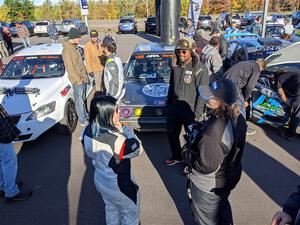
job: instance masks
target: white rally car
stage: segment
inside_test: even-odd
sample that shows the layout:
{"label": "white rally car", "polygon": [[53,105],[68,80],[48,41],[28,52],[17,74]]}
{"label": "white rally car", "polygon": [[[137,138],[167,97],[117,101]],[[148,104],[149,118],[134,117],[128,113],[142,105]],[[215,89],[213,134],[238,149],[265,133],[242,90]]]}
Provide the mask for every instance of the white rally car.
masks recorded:
{"label": "white rally car", "polygon": [[[23,50],[14,56],[4,69],[0,76],[0,101],[14,122],[21,131],[20,137],[15,141],[30,141],[34,140],[47,130],[56,125],[59,131],[66,133],[71,133],[76,129],[78,118],[75,109],[73,94],[73,89],[64,67],[62,56],[62,50],[63,48],[61,44],[41,44]],[[88,86],[87,94],[91,93],[91,86]]]}

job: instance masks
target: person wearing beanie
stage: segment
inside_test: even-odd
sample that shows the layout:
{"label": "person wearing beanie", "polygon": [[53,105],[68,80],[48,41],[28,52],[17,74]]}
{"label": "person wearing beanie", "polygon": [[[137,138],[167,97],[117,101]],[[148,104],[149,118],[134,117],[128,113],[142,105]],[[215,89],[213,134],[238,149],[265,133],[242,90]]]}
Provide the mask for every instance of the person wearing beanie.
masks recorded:
{"label": "person wearing beanie", "polygon": [[117,99],[119,101],[118,102],[122,99],[125,94],[124,77],[123,70],[123,66],[122,62],[120,58],[116,53],[117,49],[117,46],[115,40],[111,37],[106,36],[103,40],[102,43],[103,52],[107,59],[106,62],[104,69],[103,81],[106,95],[111,96]]}
{"label": "person wearing beanie", "polygon": [[90,41],[85,45],[84,49],[86,66],[87,66],[87,71],[89,75],[90,76],[94,78],[95,82],[95,90],[98,91],[102,91],[103,89],[102,81],[103,75],[103,67],[100,61],[100,58],[103,54],[103,49],[102,49],[100,41],[98,37],[98,33],[95,29],[90,32]]}
{"label": "person wearing beanie", "polygon": [[81,32],[75,28],[71,28],[68,34],[68,38],[63,44],[63,48],[62,55],[66,71],[67,71],[69,79],[72,85],[73,89],[75,104],[76,112],[78,116],[81,125],[85,127],[88,123],[89,116],[86,109],[86,95],[87,85],[89,81],[88,76],[81,54],[77,48],[77,47],[80,42],[81,36]]}
{"label": "person wearing beanie", "polygon": [[197,88],[201,85],[208,85],[209,81],[207,68],[201,63],[198,56],[195,51],[196,47],[195,41],[192,38],[186,37],[176,41],[172,69],[170,77],[170,82],[167,99],[167,135],[172,154],[170,158],[164,162],[167,165],[173,165],[182,162],[181,149],[179,136],[181,131],[182,125],[184,125],[185,129],[196,120],[199,120],[203,114],[205,102],[198,97]]}

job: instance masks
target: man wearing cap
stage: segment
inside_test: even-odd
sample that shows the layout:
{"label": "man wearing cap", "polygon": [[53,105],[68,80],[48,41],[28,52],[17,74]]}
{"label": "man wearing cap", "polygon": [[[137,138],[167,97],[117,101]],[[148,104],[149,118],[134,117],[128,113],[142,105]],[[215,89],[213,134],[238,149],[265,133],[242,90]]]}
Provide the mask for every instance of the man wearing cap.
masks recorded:
{"label": "man wearing cap", "polygon": [[193,25],[192,19],[190,18],[188,18],[187,21],[187,27],[180,30],[181,34],[182,33],[187,37],[193,37],[195,30],[195,29]]}
{"label": "man wearing cap", "polygon": [[118,102],[122,99],[125,94],[124,78],[122,61],[121,61],[120,57],[116,54],[117,48],[116,41],[112,38],[107,36],[103,39],[102,43],[103,53],[107,58],[104,70],[103,78],[105,91],[106,95],[110,95],[118,100]]}
{"label": "man wearing cap", "polygon": [[219,52],[222,58],[223,61],[223,63],[226,58],[228,50],[228,44],[227,40],[226,40],[221,32],[222,31],[217,28],[215,28],[211,33],[210,35],[213,37],[219,37],[220,39],[220,41]]}
{"label": "man wearing cap", "polygon": [[100,62],[100,58],[103,54],[101,44],[99,39],[98,38],[98,33],[96,30],[92,30],[90,33],[91,40],[86,44],[84,49],[86,66],[87,66],[87,70],[89,75],[94,78],[95,82],[95,90],[98,91],[102,91],[103,87],[102,87],[103,67]]}
{"label": "man wearing cap", "polygon": [[165,161],[165,165],[173,165],[182,162],[181,147],[179,137],[183,124],[185,129],[197,119],[201,118],[203,114],[205,102],[198,96],[197,89],[200,85],[208,85],[209,80],[207,68],[201,63],[198,56],[195,52],[196,45],[193,39],[189,38],[178,39],[176,43],[175,52],[173,63],[170,79],[170,83],[167,100],[167,133],[170,147],[172,153],[171,158]]}
{"label": "man wearing cap", "polygon": [[86,105],[86,92],[88,80],[88,76],[82,57],[80,53],[76,46],[80,43],[81,36],[81,32],[75,28],[71,28],[68,34],[68,38],[63,44],[63,48],[62,55],[66,71],[67,71],[69,79],[73,87],[74,96],[76,112],[78,116],[81,125],[84,126],[88,124],[88,120],[89,116],[87,112]]}
{"label": "man wearing cap", "polygon": [[188,192],[190,195],[191,208],[196,222],[200,225],[230,225],[234,224],[230,204],[228,199],[231,192],[236,186],[241,178],[242,170],[242,165],[241,161],[246,141],[246,133],[247,125],[244,117],[240,112],[239,96],[240,94],[236,85],[230,79],[220,79],[207,86],[200,86],[199,91],[200,96],[207,101],[207,106],[211,111],[207,120],[193,125],[191,132],[187,137],[188,142],[183,149],[183,158],[190,168],[191,172],[189,175]]}
{"label": "man wearing cap", "polygon": [[198,29],[198,31],[197,29],[193,37],[193,38],[196,44],[196,51],[199,56],[201,55],[203,49],[209,42],[208,40],[203,37],[205,33],[206,32],[202,29]]}

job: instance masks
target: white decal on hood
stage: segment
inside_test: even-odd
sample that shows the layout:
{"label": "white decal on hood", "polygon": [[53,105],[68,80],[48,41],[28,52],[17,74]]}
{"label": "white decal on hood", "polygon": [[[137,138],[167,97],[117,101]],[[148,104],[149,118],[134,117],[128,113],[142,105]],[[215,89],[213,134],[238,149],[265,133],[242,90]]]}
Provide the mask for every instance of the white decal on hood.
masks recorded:
{"label": "white decal on hood", "polygon": [[163,83],[151,83],[153,84],[149,84],[145,86],[144,85],[143,92],[144,94],[151,97],[167,97],[169,86],[169,84]]}

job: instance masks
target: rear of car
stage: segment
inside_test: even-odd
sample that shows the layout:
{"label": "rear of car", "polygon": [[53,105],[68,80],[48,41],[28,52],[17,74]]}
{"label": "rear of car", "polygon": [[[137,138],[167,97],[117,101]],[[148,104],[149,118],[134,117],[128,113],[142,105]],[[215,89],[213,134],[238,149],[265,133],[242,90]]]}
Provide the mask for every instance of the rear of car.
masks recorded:
{"label": "rear of car", "polygon": [[16,24],[17,23],[13,22],[9,24],[9,26],[11,33],[12,37],[17,37],[18,36]]}
{"label": "rear of car", "polygon": [[250,12],[245,12],[241,19],[241,26],[244,27],[252,24],[254,21],[256,17],[261,16],[261,17],[263,16],[263,12],[261,11],[252,11]]}
{"label": "rear of car", "polygon": [[80,30],[80,20],[72,19],[65,19],[67,20],[63,20],[62,23],[60,31],[61,34],[66,35],[67,35],[69,31],[71,28],[75,28]]}
{"label": "rear of car", "polygon": [[119,23],[118,28],[119,33],[132,33],[136,34],[137,32],[137,25],[135,20],[131,17],[126,17],[128,18],[121,18]]}
{"label": "rear of car", "polygon": [[146,43],[142,44],[138,44],[129,59],[125,67],[124,73],[125,75],[125,86],[126,90],[125,95],[120,104],[120,121],[135,129],[142,131],[157,131],[164,130],[166,126],[166,104],[171,68],[172,59],[174,52],[174,46],[161,43]]}
{"label": "rear of car", "polygon": [[76,129],[77,123],[77,116],[74,103],[73,94],[73,89],[66,73],[62,57],[62,44],[44,44],[34,46],[27,48],[16,54],[4,69],[0,76],[0,101],[14,122],[21,131],[21,136],[15,141],[30,141],[34,140],[47,130],[56,125],[58,130],[64,133],[72,133]]}
{"label": "rear of car", "polygon": [[35,27],[34,29],[34,33],[38,36],[48,35],[48,31],[49,21],[39,21],[41,22],[37,22]]}
{"label": "rear of car", "polygon": [[283,26],[282,24],[274,23],[269,23],[267,24],[266,25],[266,32],[265,37],[270,37],[279,38],[283,35],[285,31]]}
{"label": "rear of car", "polygon": [[213,21],[211,17],[212,16],[206,15],[200,15],[198,21],[197,25],[197,29],[213,30],[212,29],[213,25]]}
{"label": "rear of car", "polygon": [[156,17],[152,16],[149,16],[145,22],[145,33],[156,33]]}

